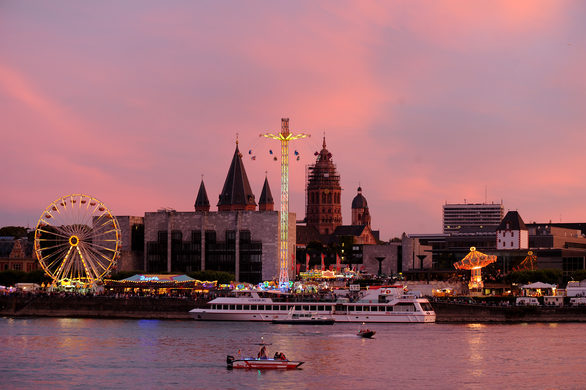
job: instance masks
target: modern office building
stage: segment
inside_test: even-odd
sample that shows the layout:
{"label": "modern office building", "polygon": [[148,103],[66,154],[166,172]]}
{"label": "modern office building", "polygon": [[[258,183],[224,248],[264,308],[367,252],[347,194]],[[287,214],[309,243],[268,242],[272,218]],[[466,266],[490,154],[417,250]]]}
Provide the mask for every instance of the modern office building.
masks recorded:
{"label": "modern office building", "polygon": [[479,231],[496,230],[504,216],[504,208],[502,204],[488,203],[478,203],[448,204],[443,204],[443,232],[452,234],[463,233],[467,233]]}

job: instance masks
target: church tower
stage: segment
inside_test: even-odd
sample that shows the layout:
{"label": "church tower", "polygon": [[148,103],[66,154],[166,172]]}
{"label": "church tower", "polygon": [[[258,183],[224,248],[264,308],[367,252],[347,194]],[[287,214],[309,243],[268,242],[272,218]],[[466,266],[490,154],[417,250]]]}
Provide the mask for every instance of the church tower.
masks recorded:
{"label": "church tower", "polygon": [[342,225],[341,200],[341,193],[340,178],[337,172],[336,167],[332,160],[332,155],[326,148],[325,136],[324,136],[322,149],[317,155],[316,163],[308,168],[306,195],[306,220],[307,226],[313,226],[323,235],[328,235],[333,233],[336,227]]}
{"label": "church tower", "polygon": [[362,194],[362,188],[359,186],[357,190],[358,194],[354,198],[352,202],[352,225],[365,225],[369,227],[371,223],[371,219],[366,199]]}
{"label": "church tower", "polygon": [[242,155],[239,151],[238,146],[238,141],[236,141],[236,148],[222,191],[219,196],[218,211],[254,211],[256,208],[255,196],[252,192],[242,160]]}

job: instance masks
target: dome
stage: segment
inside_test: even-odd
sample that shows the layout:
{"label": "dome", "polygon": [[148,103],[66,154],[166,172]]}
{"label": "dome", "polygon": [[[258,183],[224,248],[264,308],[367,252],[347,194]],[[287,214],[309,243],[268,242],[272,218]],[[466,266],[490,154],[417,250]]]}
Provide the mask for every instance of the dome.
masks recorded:
{"label": "dome", "polygon": [[358,187],[358,193],[354,198],[352,202],[352,209],[364,209],[368,207],[366,199],[361,193],[362,191],[361,187]]}

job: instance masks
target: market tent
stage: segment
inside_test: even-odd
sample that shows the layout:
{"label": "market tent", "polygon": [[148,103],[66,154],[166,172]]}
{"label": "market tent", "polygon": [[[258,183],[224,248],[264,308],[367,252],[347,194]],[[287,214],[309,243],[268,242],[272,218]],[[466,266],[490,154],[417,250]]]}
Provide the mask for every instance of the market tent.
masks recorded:
{"label": "market tent", "polygon": [[556,285],[549,284],[541,282],[536,282],[534,283],[533,283],[521,286],[522,289],[555,289],[556,287]]}
{"label": "market tent", "polygon": [[133,276],[122,280],[122,281],[139,282],[183,282],[194,281],[196,280],[185,275],[158,274],[143,275],[141,274],[137,274]]}

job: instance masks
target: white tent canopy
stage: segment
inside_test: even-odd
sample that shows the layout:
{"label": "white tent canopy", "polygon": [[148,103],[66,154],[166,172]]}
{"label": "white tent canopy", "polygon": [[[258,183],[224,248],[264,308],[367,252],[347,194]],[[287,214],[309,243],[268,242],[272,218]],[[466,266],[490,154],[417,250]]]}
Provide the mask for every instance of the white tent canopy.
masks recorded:
{"label": "white tent canopy", "polygon": [[522,289],[553,289],[557,288],[556,285],[549,284],[541,282],[536,282],[534,283],[533,283],[521,286]]}

